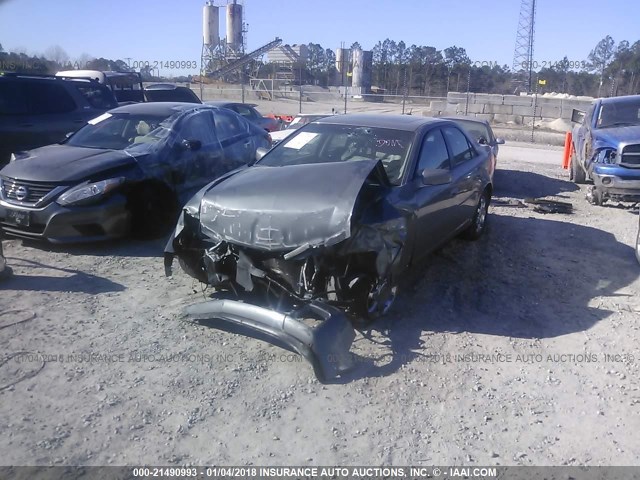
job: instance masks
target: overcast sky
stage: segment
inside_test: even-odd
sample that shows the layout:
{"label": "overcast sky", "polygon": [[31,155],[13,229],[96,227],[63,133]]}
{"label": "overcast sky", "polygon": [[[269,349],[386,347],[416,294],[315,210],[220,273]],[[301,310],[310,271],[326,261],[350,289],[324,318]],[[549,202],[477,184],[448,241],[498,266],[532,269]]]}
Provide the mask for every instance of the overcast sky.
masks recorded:
{"label": "overcast sky", "polygon": [[[433,46],[440,50],[453,45],[465,48],[472,61],[512,65],[520,6],[520,0],[457,0],[322,0],[244,0],[245,21],[248,25],[247,45],[250,51],[279,36],[288,44],[313,42],[332,49],[358,41],[364,49],[371,49],[377,41],[387,38],[412,44]],[[60,45],[73,60],[85,52],[95,57],[144,61],[167,61],[200,62],[202,39],[202,10],[204,0],[170,0],[141,1],[119,0],[59,0],[47,2],[40,0],[0,0],[0,42],[6,51],[19,49],[30,54],[41,54],[53,45]],[[608,34],[617,42],[640,40],[640,0],[538,0],[536,27],[535,59],[541,63],[559,61],[566,55],[570,61],[583,61],[598,41]],[[193,70],[185,72],[162,71],[163,75],[197,72]],[[225,5],[227,1],[215,1],[216,5]],[[221,23],[221,36],[225,29]]]}

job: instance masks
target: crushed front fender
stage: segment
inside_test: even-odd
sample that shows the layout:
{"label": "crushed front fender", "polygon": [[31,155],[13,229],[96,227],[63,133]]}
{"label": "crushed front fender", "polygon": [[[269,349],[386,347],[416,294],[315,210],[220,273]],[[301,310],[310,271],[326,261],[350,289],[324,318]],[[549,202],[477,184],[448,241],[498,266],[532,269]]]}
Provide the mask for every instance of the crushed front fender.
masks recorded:
{"label": "crushed front fender", "polygon": [[[315,374],[319,381],[324,383],[335,379],[352,367],[353,360],[349,350],[355,337],[355,332],[350,321],[340,309],[318,302],[312,302],[291,313],[283,313],[263,307],[235,300],[219,299],[196,304],[186,307],[185,313],[191,320],[212,320],[216,319],[260,333],[285,345],[305,358],[312,364]],[[303,318],[314,318],[322,322],[313,328],[303,322]]]}

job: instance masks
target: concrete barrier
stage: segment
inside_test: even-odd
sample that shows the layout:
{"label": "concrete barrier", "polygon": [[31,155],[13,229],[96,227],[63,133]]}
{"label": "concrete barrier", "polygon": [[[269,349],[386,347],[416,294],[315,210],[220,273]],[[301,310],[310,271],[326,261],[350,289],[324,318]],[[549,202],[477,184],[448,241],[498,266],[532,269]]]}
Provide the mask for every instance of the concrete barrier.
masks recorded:
{"label": "concrete barrier", "polygon": [[488,103],[490,104],[484,104],[484,113],[491,113],[498,114],[513,115],[514,106],[507,105]]}
{"label": "concrete barrier", "polygon": [[533,105],[529,105],[531,106],[513,106],[513,113],[514,115],[525,116],[532,116],[533,114]]}
{"label": "concrete barrier", "polygon": [[522,106],[530,106],[534,103],[532,97],[525,96],[505,95],[503,98],[503,105]]}

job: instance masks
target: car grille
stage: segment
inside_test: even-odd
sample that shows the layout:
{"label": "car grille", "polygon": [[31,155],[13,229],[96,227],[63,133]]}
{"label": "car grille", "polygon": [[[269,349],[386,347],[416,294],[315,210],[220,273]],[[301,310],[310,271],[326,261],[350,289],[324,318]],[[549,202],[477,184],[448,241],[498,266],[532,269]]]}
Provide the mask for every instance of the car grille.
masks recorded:
{"label": "car grille", "polygon": [[58,185],[50,183],[36,182],[29,182],[5,177],[0,179],[4,199],[12,203],[35,205],[54,190]]}
{"label": "car grille", "polygon": [[621,162],[628,165],[640,165],[640,144],[636,144],[634,145],[629,145],[623,148]]}

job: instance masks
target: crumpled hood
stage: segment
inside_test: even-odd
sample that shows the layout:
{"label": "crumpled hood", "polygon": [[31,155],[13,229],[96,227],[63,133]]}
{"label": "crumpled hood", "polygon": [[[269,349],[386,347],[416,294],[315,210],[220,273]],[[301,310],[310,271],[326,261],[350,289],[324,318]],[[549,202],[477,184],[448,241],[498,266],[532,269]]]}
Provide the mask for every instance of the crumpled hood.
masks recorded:
{"label": "crumpled hood", "polygon": [[123,151],[88,148],[54,144],[28,151],[30,157],[14,161],[8,164],[0,171],[1,175],[26,181],[61,183],[71,183],[80,181],[100,172],[122,166],[135,163],[135,159]]}
{"label": "crumpled hood", "polygon": [[597,129],[593,131],[594,139],[594,148],[597,149],[607,147],[618,148],[619,143],[632,144],[640,144],[640,125],[635,126],[613,127],[609,128]]}
{"label": "crumpled hood", "polygon": [[373,160],[357,161],[274,167],[255,166],[245,169],[216,185],[203,196],[200,207],[200,223],[204,234],[214,239],[267,251],[283,251],[306,245],[333,245],[351,236],[351,219],[354,206],[365,181],[380,162]]}

